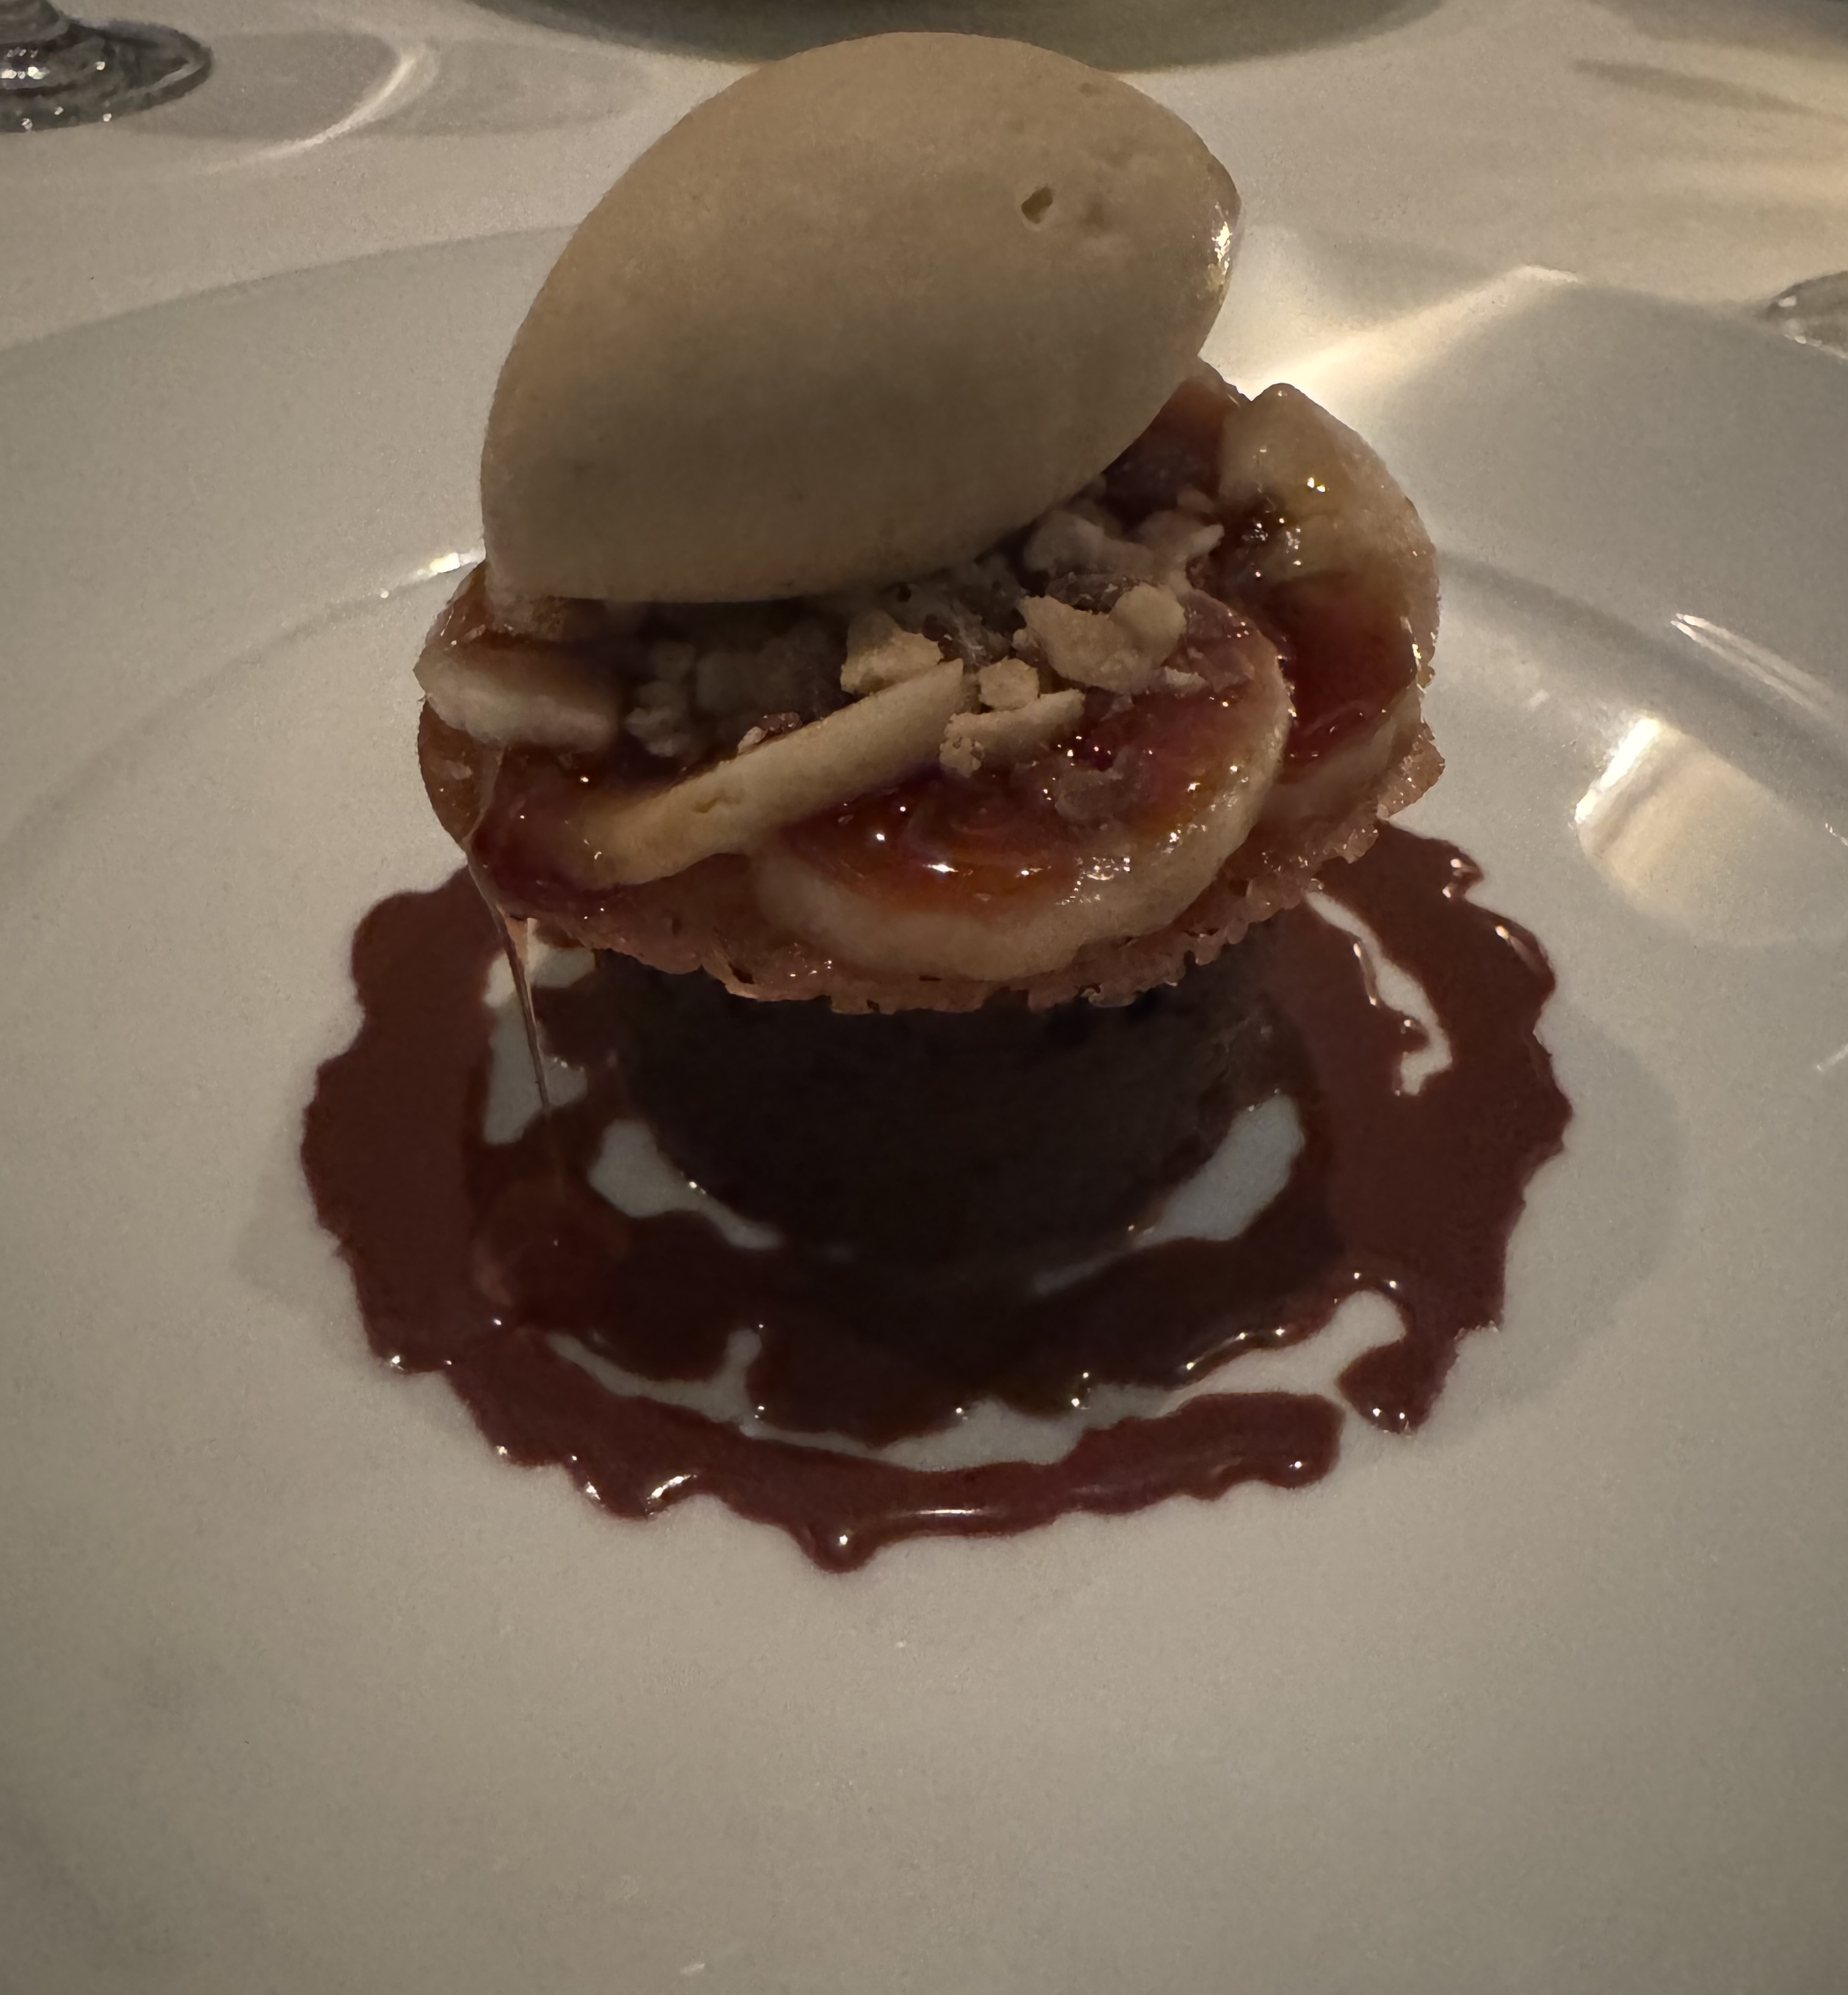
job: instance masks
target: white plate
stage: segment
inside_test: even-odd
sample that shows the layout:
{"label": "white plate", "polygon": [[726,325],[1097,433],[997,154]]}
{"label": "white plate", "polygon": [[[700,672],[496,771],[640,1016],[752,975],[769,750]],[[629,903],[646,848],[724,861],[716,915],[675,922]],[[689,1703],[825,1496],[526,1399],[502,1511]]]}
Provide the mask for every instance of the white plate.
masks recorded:
{"label": "white plate", "polygon": [[644,1528],[612,1522],[554,1475],[502,1467],[437,1381],[393,1379],[371,1358],[294,1163],[311,1070],[351,1032],[348,936],[371,900],[452,867],[415,779],[408,659],[454,558],[476,537],[471,462],[492,369],[557,239],[509,239],[373,260],[172,306],[0,355],[5,571],[0,1400],[0,1989],[145,1995],[710,1989],[821,1991],[1815,1991],[1846,1962],[1848,1224],[1847,369],[1738,327],[1521,271],[1488,280],[1260,234],[1215,352],[1246,381],[1287,368],[1377,441],[1421,502],[1449,560],[1446,623],[1432,713],[1451,770],[1415,820],[1479,855],[1490,900],[1538,929],[1562,973],[1545,1028],[1579,1114],[1515,1238],[1505,1331],[1473,1341],[1430,1427],[1403,1443],[1348,1423],[1342,1466],[1316,1489],[1063,1523],[1017,1541],[906,1543],[845,1580],[812,1571],[783,1537],[697,1503]]}

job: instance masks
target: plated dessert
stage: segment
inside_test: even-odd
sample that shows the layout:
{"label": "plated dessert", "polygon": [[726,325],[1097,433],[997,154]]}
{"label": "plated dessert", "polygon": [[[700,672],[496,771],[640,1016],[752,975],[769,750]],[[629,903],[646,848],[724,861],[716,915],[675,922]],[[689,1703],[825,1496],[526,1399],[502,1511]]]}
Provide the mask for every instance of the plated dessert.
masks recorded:
{"label": "plated dessert", "polygon": [[[1115,1509],[1241,1479],[1304,1480],[1332,1461],[1339,1412],[1315,1395],[1208,1393],[1091,1427],[1058,1463],[907,1467],[877,1451],[951,1426],[982,1400],[1045,1413],[1188,1385],[1239,1351],[1307,1334],[1356,1286],[1394,1293],[1407,1335],[1343,1386],[1369,1418],[1415,1425],[1461,1333],[1495,1315],[1507,1232],[1566,1114],[1532,1029],[1551,980],[1531,939],[1467,902],[1468,862],[1421,840],[1380,830],[1442,767],[1422,712],[1438,622],[1435,557],[1414,509],[1364,442],[1290,386],[1242,393],[1198,359],[1233,268],[1240,204],[1226,173],[1185,125],[1122,82],[1019,43],[903,34],[832,46],[758,70],[698,108],[635,163],[574,236],[516,338],[489,414],[482,482],[487,551],[437,623],[418,664],[423,778],[473,881],[376,912],[355,954],[369,1019],[354,1051],[324,1070],[305,1151],[322,1211],[353,1263],[373,1337],[399,1362],[444,1365],[508,1452],[578,1464],[602,1501],[643,1511],[706,1487],[843,1564],[910,1529],[1013,1529],[1076,1503]],[[469,901],[478,887],[506,928],[597,953],[591,975],[533,994],[536,1021],[583,1088],[511,1145],[480,1133],[491,933]],[[1219,1149],[1242,1109],[1286,1094],[1303,1135],[1287,1187],[1237,1238],[1136,1248],[1137,1230]],[[612,1123],[636,1115],[683,1173],[781,1241],[741,1248],[691,1215],[625,1216],[589,1182]],[[1410,1093],[1397,1070],[1414,1029],[1377,1003],[1351,939],[1302,904],[1314,888],[1348,900],[1424,983],[1449,1041],[1449,1066]],[[715,1378],[748,1341],[743,1423],[650,1398],[639,1381]],[[979,1500],[948,1502],[942,1478],[974,1475]]]}

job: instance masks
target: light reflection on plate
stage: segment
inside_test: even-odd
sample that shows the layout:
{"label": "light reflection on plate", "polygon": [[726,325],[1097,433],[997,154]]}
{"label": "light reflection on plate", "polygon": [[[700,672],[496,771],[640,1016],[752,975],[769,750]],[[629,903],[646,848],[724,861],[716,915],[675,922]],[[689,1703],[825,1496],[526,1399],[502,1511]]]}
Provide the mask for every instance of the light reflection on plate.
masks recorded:
{"label": "light reflection on plate", "polygon": [[1820,819],[1802,814],[1725,757],[1658,714],[1642,713],[1625,727],[1603,768],[1575,806],[1574,822],[1585,854],[1639,912],[1706,943],[1727,946],[1755,946],[1794,940],[1836,942],[1848,933],[1848,843]]}

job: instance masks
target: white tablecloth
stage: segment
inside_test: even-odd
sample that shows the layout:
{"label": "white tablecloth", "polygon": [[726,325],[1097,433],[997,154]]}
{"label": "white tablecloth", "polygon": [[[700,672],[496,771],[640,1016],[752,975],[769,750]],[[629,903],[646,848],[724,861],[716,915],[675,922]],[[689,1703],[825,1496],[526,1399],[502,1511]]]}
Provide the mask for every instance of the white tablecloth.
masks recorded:
{"label": "white tablecloth", "polygon": [[[214,77],[180,102],[107,126],[0,138],[0,344],[221,284],[397,246],[574,221],[639,147],[766,46],[853,26],[986,24],[1116,61],[1201,129],[1239,179],[1253,217],[1307,231],[1372,238],[1491,270],[1534,263],[1675,298],[1743,306],[1802,276],[1848,266],[1848,0],[148,0],[141,11],[196,33],[214,49]],[[567,6],[583,11],[584,32],[561,26]]]}

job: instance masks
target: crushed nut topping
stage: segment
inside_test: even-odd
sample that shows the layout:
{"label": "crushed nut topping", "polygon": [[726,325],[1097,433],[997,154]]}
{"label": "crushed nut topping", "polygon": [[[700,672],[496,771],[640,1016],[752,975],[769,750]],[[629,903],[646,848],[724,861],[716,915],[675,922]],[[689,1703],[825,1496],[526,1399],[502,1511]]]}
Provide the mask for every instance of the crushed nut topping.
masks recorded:
{"label": "crushed nut topping", "polygon": [[992,710],[1005,711],[1023,707],[1041,698],[1042,690],[1039,673],[1027,661],[1017,658],[1001,660],[982,668],[976,675],[979,695],[983,706]]}
{"label": "crushed nut topping", "polygon": [[691,761],[702,746],[703,733],[694,721],[685,686],[666,681],[650,681],[638,688],[634,704],[623,721],[624,730],[650,754],[663,760],[681,762]]}
{"label": "crushed nut topping", "polygon": [[900,682],[944,662],[943,649],[935,639],[903,629],[886,610],[874,607],[856,614],[849,626],[846,640],[847,656],[840,675],[842,688],[851,696],[859,697]]}
{"label": "crushed nut topping", "polygon": [[[988,555],[926,577],[801,602],[719,605],[617,605],[513,596],[483,572],[469,626],[450,631],[447,653],[423,673],[442,717],[484,740],[595,755],[622,739],[648,761],[681,773],[740,754],[956,660],[964,666],[964,686],[942,746],[943,767],[958,772],[1010,764],[1076,726],[1089,688],[1121,701],[1156,687],[1185,695],[1207,682],[1185,668],[1195,590],[1222,554],[1222,498],[1189,482],[1150,512],[1133,499],[1126,518],[1102,477]],[[523,637],[536,650],[556,647],[561,662],[543,683],[494,654]],[[1234,483],[1245,467],[1231,462],[1221,468]],[[1315,537],[1314,517],[1295,527]]]}
{"label": "crushed nut topping", "polygon": [[1160,579],[1171,588],[1185,588],[1188,568],[1195,559],[1216,549],[1224,537],[1224,525],[1216,519],[1206,522],[1186,512],[1175,510],[1156,512],[1136,528],[1136,540],[1154,556]]}
{"label": "crushed nut topping", "polygon": [[1152,584],[1139,582],[1123,593],[1106,613],[1080,609],[1049,596],[1024,599],[1021,606],[1027,624],[1052,671],[1071,683],[1133,695],[1145,690],[1154,682],[1156,671],[1181,640],[1185,626],[1185,612],[1171,590]]}
{"label": "crushed nut topping", "polygon": [[1047,575],[1078,573],[1111,575],[1137,579],[1153,579],[1159,572],[1159,556],[1140,542],[1122,537],[1099,505],[1090,502],[1082,507],[1057,508],[1044,516],[1030,534],[1023,552],[1023,563],[1029,570]]}
{"label": "crushed nut topping", "polygon": [[1028,703],[1010,708],[955,715],[948,722],[940,758],[942,767],[951,773],[971,778],[984,767],[1006,767],[1038,755],[1078,726],[1085,713],[1085,694],[1074,688],[1035,697]]}

